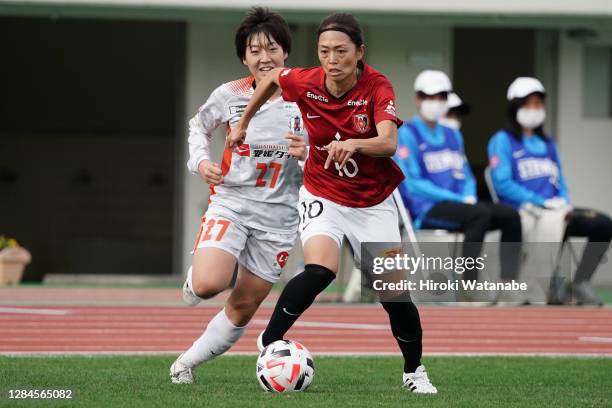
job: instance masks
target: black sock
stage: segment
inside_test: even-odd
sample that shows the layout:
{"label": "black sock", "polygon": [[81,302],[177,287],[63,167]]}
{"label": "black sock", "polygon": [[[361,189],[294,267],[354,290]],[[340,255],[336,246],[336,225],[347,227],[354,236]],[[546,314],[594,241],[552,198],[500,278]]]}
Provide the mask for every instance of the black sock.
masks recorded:
{"label": "black sock", "polygon": [[293,278],[288,282],[280,296],[275,307],[273,314],[262,336],[262,341],[264,346],[281,339],[299,317],[313,302],[318,294],[322,292],[333,280],[336,276],[332,271],[325,267],[320,265],[308,264],[303,272]]}
{"label": "black sock", "polygon": [[404,300],[398,301],[381,302],[385,310],[389,316],[392,332],[399,346],[405,361],[404,368],[404,373],[413,373],[421,363],[422,349],[422,332],[419,314],[417,309],[413,302]]}

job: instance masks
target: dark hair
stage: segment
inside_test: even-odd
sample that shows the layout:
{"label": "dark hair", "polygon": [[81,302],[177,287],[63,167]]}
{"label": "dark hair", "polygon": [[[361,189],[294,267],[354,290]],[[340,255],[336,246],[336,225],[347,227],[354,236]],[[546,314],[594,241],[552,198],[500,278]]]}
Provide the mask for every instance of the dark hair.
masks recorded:
{"label": "dark hair", "polygon": [[289,26],[280,14],[273,12],[266,8],[260,7],[253,7],[248,12],[246,16],[238,28],[235,35],[235,44],[236,54],[242,63],[246,55],[246,49],[250,44],[250,40],[256,35],[262,33],[269,42],[276,41],[288,55],[291,50],[291,36]]}
{"label": "dark hair", "polygon": [[320,24],[317,33],[317,40],[324,31],[339,31],[345,33],[358,48],[364,44],[364,35],[361,26],[357,20],[352,14],[346,13],[338,13],[327,16]]}
{"label": "dark hair", "polygon": [[[544,101],[545,97],[545,94],[540,92],[535,92],[522,98],[514,98],[508,102],[507,117],[508,122],[509,126],[507,130],[510,134],[518,140],[522,140],[523,132],[523,128],[518,122],[516,117],[519,109],[524,105],[530,95],[536,94],[540,96]],[[543,139],[548,138],[544,131],[544,125],[542,125],[534,129],[534,134],[542,138]]]}

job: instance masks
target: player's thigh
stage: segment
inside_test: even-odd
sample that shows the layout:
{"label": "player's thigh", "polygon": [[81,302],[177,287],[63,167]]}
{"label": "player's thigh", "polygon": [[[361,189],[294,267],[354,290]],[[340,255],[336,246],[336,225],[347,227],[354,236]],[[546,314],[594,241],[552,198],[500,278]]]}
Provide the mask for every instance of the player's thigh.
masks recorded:
{"label": "player's thigh", "polygon": [[229,210],[222,208],[211,206],[206,213],[196,244],[192,264],[192,276],[193,290],[197,295],[208,297],[223,290],[229,285],[235,268],[236,262],[246,245],[248,230],[226,214]]}
{"label": "player's thigh", "polygon": [[328,200],[312,195],[303,186],[300,191],[300,201],[298,205],[300,220],[300,225],[299,230],[304,252],[304,259],[306,264],[315,264],[324,266],[336,273],[337,272],[340,249],[344,236],[343,226],[345,224],[342,218],[341,206]]}
{"label": "player's thigh", "polygon": [[230,253],[223,249],[212,247],[204,247],[196,250],[193,256],[192,263],[192,289],[196,295],[206,298],[214,295],[222,291],[228,287],[232,279],[236,264],[236,257]]}
{"label": "player's thigh", "polygon": [[262,278],[254,274],[244,267],[240,266],[236,282],[232,291],[226,303],[226,313],[231,321],[238,326],[246,325],[250,320],[260,305],[269,293],[273,285],[273,283]]}

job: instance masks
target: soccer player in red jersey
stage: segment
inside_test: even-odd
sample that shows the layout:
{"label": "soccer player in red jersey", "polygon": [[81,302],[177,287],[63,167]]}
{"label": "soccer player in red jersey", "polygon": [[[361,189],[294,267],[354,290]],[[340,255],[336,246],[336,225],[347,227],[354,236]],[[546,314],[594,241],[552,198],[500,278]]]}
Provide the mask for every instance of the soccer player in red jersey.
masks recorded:
{"label": "soccer player in red jersey", "polygon": [[[397,211],[391,194],[403,179],[402,172],[391,159],[397,148],[397,127],[403,123],[397,118],[393,89],[386,77],[363,62],[365,48],[361,26],[352,15],[341,13],[324,18],[319,28],[317,49],[321,66],[312,68],[285,68],[272,70],[258,86],[241,118],[226,140],[230,147],[239,144],[244,140],[249,122],[258,110],[280,87],[284,100],[298,103],[309,136],[310,152],[305,166],[304,185],[300,191],[300,235],[304,247],[305,271],[288,282],[278,301],[268,326],[259,339],[259,346],[264,346],[282,338],[296,320],[312,303],[317,295],[333,281],[337,273],[341,242],[346,236],[359,263],[361,259],[361,242],[401,242]],[[422,333],[418,311],[406,292],[396,298],[380,301],[389,316],[391,327],[405,360],[403,382],[406,389],[416,393],[437,393],[420,361],[422,350]]]}

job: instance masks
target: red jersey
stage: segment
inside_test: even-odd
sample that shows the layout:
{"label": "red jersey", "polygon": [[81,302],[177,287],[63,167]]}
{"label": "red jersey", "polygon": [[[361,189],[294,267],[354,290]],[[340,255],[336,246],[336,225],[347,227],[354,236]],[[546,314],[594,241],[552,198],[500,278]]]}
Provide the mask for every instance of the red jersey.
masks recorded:
{"label": "red jersey", "polygon": [[325,73],[321,67],[284,69],[279,75],[283,100],[296,102],[300,109],[309,138],[310,151],[304,172],[304,185],[311,193],[348,207],[371,207],[384,201],[403,180],[403,173],[390,157],[372,157],[358,153],[354,153],[343,169],[339,169],[339,164],[335,163],[325,170],[324,166],[328,153],[322,148],[334,140],[365,139],[377,136],[376,124],[389,119],[401,127],[402,121],[396,117],[395,98],[393,88],[386,77],[366,64],[361,76],[355,86],[339,99],[328,92],[324,83]]}

